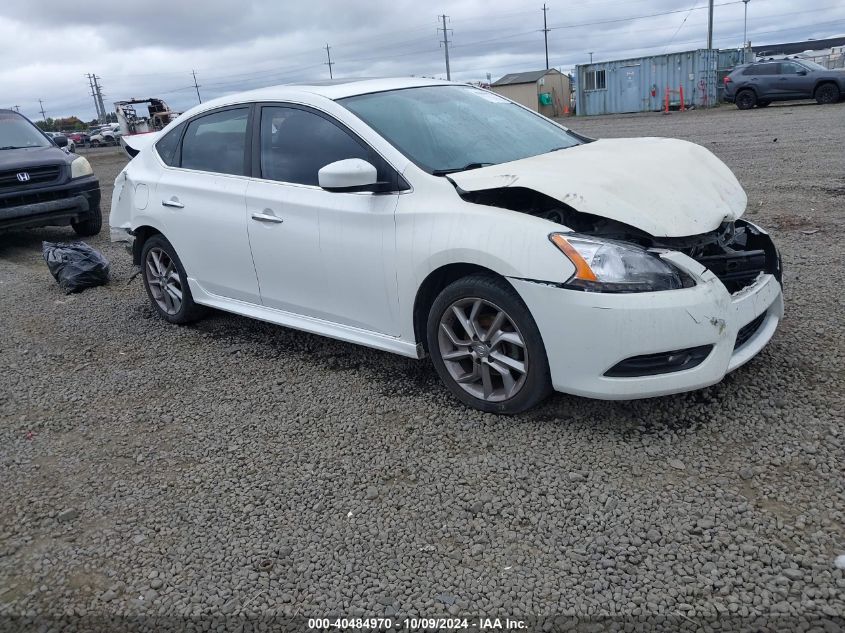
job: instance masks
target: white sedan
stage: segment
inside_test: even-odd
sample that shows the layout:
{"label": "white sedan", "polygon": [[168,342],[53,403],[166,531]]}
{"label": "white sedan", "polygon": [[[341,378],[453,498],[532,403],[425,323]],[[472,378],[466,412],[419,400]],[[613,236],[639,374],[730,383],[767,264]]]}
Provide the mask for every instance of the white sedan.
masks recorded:
{"label": "white sedan", "polygon": [[423,79],[382,79],[273,87],[216,99],[186,112],[160,132],[125,139],[134,158],[116,179],[110,219],[112,240],[129,242],[154,309],[168,322],[180,324],[198,319],[207,306],[415,358],[429,356],[447,388],[462,402],[487,412],[516,413],[535,405],[553,390],[601,399],[629,399],[676,393],[713,384],[757,354],[771,338],[783,314],[780,257],[766,231],[741,218],[747,196],[730,170],[706,149],[680,140],[652,138],[593,141],[493,93],[466,85]]}

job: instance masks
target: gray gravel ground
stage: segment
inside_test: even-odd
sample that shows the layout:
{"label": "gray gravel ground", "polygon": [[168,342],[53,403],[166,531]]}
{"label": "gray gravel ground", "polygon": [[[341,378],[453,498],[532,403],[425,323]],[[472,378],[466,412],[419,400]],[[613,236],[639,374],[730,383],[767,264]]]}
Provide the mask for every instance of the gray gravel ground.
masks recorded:
{"label": "gray gravel ground", "polygon": [[[749,194],[749,217],[771,230],[784,255],[787,317],[769,348],[720,384],[700,392],[644,401],[606,403],[559,395],[522,417],[495,417],[464,408],[447,396],[430,365],[221,313],[188,328],[168,325],[154,315],[126,253],[103,233],[90,241],[113,261],[111,285],[68,297],[60,292],[40,256],[40,242],[73,238],[69,228],[9,233],[0,238],[0,627],[22,628],[11,616],[86,615],[88,626],[102,616],[158,615],[176,629],[190,616],[355,615],[574,615],[590,617],[664,615],[663,628],[693,630],[718,615],[725,631],[749,628],[750,616],[781,617],[771,630],[798,630],[806,619],[827,618],[826,631],[845,626],[845,572],[833,563],[845,550],[845,372],[843,368],[845,103],[836,106],[790,105],[741,113],[728,106],[715,111],[572,119],[574,129],[598,137],[658,135],[691,139],[711,149],[734,169]],[[109,204],[112,181],[124,162],[114,149],[89,154]]]}

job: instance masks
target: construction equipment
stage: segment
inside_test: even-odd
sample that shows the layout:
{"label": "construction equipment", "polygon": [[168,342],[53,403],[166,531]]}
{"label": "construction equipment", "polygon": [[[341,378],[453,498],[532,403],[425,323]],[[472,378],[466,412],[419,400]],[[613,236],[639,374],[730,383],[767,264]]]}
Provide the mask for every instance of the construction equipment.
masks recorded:
{"label": "construction equipment", "polygon": [[[163,100],[156,98],[149,98],[145,99],[133,99],[115,102],[115,109],[121,133],[125,136],[155,132],[162,129],[180,114],[171,110]],[[147,104],[148,115],[139,114],[135,107],[139,104]]]}

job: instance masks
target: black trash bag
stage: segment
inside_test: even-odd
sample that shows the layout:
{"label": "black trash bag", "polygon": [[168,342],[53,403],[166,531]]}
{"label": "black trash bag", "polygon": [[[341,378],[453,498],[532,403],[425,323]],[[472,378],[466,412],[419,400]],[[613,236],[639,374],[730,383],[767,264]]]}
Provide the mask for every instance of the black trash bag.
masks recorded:
{"label": "black trash bag", "polygon": [[86,288],[107,284],[109,277],[109,263],[102,254],[85,243],[80,241],[69,243],[54,243],[44,241],[42,245],[42,254],[53,276],[66,294],[80,292]]}

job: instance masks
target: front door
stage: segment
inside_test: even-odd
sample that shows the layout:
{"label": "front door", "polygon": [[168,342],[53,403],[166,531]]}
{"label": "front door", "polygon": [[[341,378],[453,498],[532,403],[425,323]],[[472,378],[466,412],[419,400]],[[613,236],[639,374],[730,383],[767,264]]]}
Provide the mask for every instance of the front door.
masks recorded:
{"label": "front door", "polygon": [[640,66],[621,66],[622,80],[622,89],[621,98],[622,112],[638,112],[644,109],[643,104],[640,87]]}
{"label": "front door", "polygon": [[377,164],[374,152],[333,119],[303,106],[261,106],[256,125],[257,143],[253,160],[254,176],[247,189],[247,217],[249,237],[260,285],[262,302],[266,306],[389,335],[398,334],[398,304],[395,269],[395,229],[393,213],[398,200],[397,193],[386,194],[330,192],[319,188],[317,171],[337,159],[360,158]]}
{"label": "front door", "polygon": [[814,79],[805,67],[797,63],[789,61],[780,62],[780,75],[776,83],[779,96],[793,98],[808,98],[812,97]]}
{"label": "front door", "polygon": [[261,302],[247,234],[245,197],[248,180],[245,175],[246,135],[249,109],[242,107],[224,109],[191,120],[182,139],[181,158],[177,154],[171,167],[163,169],[154,196],[148,203],[156,206],[166,232],[165,237],[172,243],[189,277],[199,283],[205,291],[215,295],[256,303]]}

